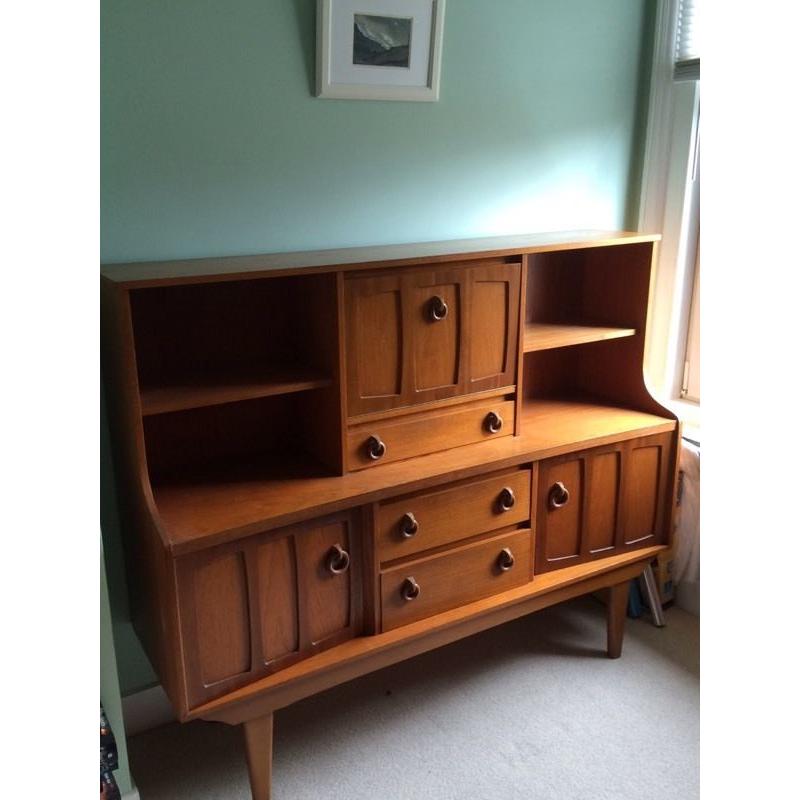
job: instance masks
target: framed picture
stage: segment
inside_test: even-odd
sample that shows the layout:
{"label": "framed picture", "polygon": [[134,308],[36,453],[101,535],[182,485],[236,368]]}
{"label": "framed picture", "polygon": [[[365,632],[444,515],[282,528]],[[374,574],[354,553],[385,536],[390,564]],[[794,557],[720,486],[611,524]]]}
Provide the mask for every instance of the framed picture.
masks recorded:
{"label": "framed picture", "polygon": [[438,101],[445,0],[318,0],[317,17],[317,96],[325,98],[413,101]]}

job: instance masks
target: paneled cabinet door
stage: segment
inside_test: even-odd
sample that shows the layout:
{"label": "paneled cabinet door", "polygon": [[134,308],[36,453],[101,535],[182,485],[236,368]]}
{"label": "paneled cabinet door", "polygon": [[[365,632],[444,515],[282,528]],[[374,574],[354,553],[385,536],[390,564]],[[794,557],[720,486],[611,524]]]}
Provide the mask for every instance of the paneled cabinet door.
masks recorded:
{"label": "paneled cabinet door", "polygon": [[670,490],[669,472],[672,461],[673,434],[659,434],[545,460],[540,466],[537,496],[535,572],[539,573],[584,562],[638,547],[662,543],[666,540],[666,524]]}
{"label": "paneled cabinet door", "polygon": [[386,276],[353,278],[345,281],[345,314],[347,370],[347,409],[350,416],[388,409],[405,404],[404,385],[405,361],[408,361],[407,334],[404,318],[403,281],[402,272]]}
{"label": "paneled cabinet door", "polygon": [[187,695],[190,708],[357,635],[360,622],[360,540],[348,513],[268,533],[180,559],[177,565],[182,642],[186,672]]}
{"label": "paneled cabinet door", "polygon": [[467,290],[468,314],[468,327],[465,338],[467,382],[467,391],[474,392],[514,385],[516,381],[521,266],[517,263],[480,266],[471,268]]}
{"label": "paneled cabinet door", "polygon": [[348,416],[356,416],[515,384],[518,332],[521,264],[495,261],[468,266],[409,268],[390,275],[353,277],[345,279],[345,325],[346,329]]}

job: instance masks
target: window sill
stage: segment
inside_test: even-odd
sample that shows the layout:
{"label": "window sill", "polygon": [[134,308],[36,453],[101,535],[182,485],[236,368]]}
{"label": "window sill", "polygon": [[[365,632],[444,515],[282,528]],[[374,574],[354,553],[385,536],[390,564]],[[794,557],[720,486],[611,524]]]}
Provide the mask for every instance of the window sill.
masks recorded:
{"label": "window sill", "polygon": [[681,399],[663,400],[662,403],[677,415],[682,424],[682,436],[699,445],[700,443],[700,419],[701,415],[699,403]]}

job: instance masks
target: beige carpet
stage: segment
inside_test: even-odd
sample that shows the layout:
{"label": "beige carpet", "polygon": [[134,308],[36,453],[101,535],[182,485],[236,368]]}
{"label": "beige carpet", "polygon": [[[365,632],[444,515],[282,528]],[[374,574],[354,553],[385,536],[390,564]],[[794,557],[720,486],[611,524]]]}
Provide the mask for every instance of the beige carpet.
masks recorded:
{"label": "beige carpet", "polygon": [[[628,620],[622,659],[614,661],[605,658],[604,607],[592,598],[582,598],[505,625],[336,688],[275,714],[274,800],[692,800],[699,796],[699,620],[677,608],[666,611],[667,628],[657,629],[644,620]],[[130,739],[131,766],[142,800],[245,800],[249,794],[239,730],[218,724],[195,722],[181,726],[173,724]]]}

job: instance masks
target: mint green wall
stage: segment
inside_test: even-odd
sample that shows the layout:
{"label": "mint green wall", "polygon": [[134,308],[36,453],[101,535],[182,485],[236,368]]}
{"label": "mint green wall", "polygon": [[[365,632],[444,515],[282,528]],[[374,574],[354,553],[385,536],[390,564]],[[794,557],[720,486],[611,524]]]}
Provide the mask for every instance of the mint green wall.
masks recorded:
{"label": "mint green wall", "polygon": [[[448,0],[445,20],[440,102],[433,104],[321,100],[313,97],[316,0],[102,0],[102,257],[105,262],[235,254],[441,239],[530,231],[631,226],[636,210],[654,2],[650,0]],[[104,524],[123,693],[144,686],[154,678],[128,625],[117,528],[112,507]],[[103,474],[107,484],[111,471],[105,458]]]}
{"label": "mint green wall", "polygon": [[309,0],[109,0],[102,2],[102,256],[104,261],[161,259],[451,238],[527,231],[625,226],[633,185],[641,50],[651,5],[645,0],[449,0],[445,13],[441,100],[434,104],[321,100],[314,97],[315,1]]}

